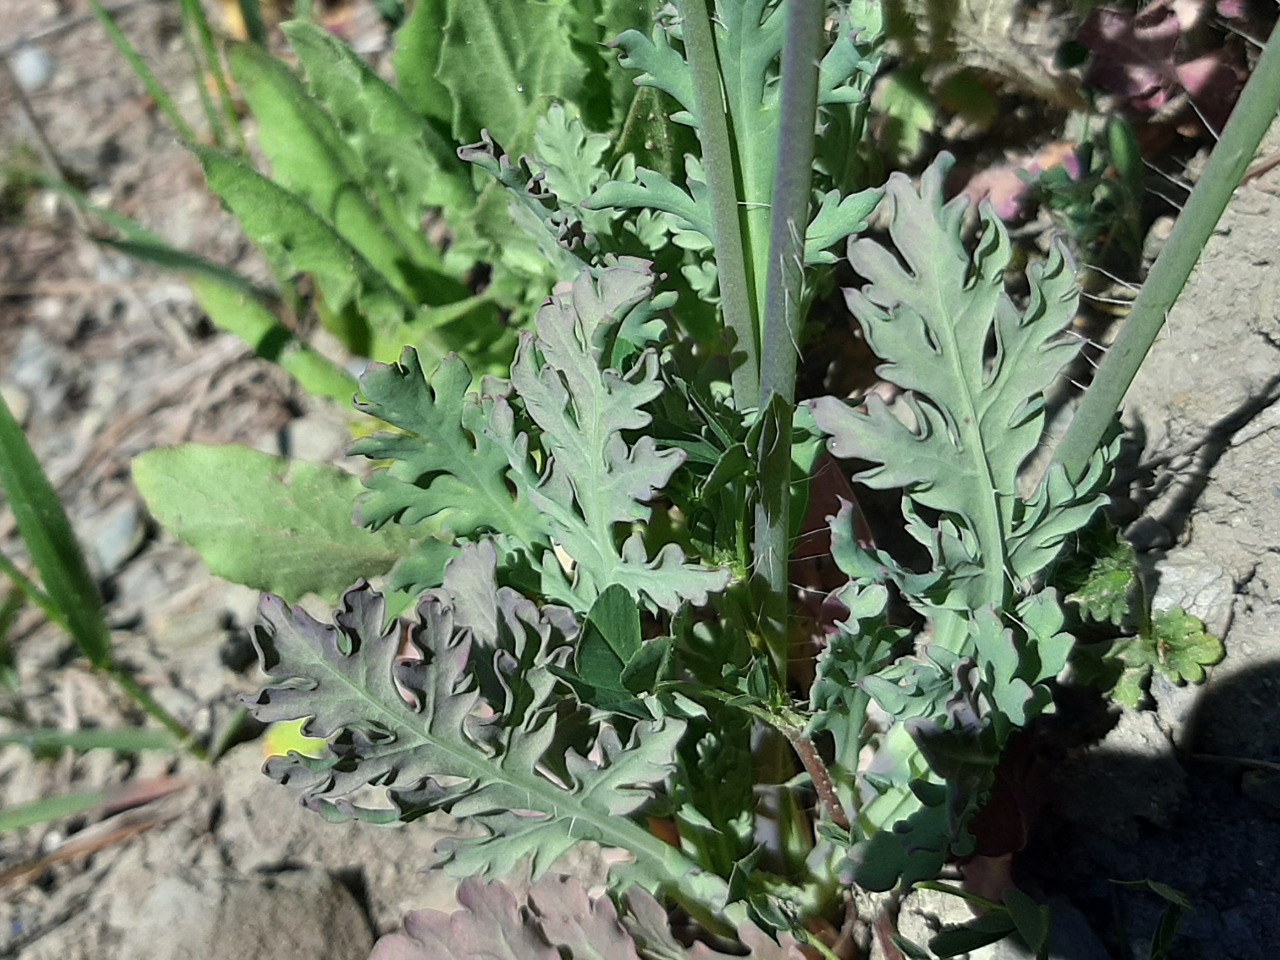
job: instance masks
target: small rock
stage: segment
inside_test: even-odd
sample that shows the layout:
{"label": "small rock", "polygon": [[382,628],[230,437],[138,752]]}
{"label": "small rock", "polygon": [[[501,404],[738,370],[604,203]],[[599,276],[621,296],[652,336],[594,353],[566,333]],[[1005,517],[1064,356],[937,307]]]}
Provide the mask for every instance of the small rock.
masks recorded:
{"label": "small rock", "polygon": [[21,89],[27,93],[35,92],[48,84],[56,71],[56,62],[47,52],[38,47],[24,46],[10,58],[13,75]]}
{"label": "small rock", "polygon": [[1221,636],[1229,626],[1236,588],[1234,580],[1228,571],[1204,551],[1195,546],[1184,546],[1156,564],[1159,582],[1153,598],[1153,606],[1157,609],[1181,608],[1186,612],[1201,619],[1211,633]]}
{"label": "small rock", "polygon": [[270,956],[278,960],[346,960],[367,956],[372,948],[372,934],[366,917],[350,892],[327,873],[315,870],[289,871],[268,876],[241,876],[226,868],[216,873],[181,869],[152,879],[149,889],[120,891],[111,920],[124,933],[118,955],[138,960],[238,960],[245,957]]}
{"label": "small rock", "polygon": [[31,408],[31,402],[29,394],[19,387],[5,385],[0,387],[0,393],[13,418],[22,429],[26,427]]}
{"label": "small rock", "polygon": [[115,573],[137,554],[146,541],[147,531],[139,506],[135,500],[123,500],[109,508],[100,516],[90,537],[90,546],[99,573],[105,577]]}
{"label": "small rock", "polygon": [[335,415],[333,411],[317,410],[291,421],[282,428],[280,442],[282,455],[293,459],[311,462],[328,463],[343,455],[351,439],[346,423],[345,414]]}

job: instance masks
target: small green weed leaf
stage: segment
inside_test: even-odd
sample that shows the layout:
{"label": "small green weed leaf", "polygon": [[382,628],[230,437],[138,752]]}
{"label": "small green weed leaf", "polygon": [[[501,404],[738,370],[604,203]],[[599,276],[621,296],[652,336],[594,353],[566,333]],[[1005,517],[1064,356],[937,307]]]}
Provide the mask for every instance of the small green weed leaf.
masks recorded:
{"label": "small green weed leaf", "polygon": [[640,627],[639,611],[634,599],[626,589],[616,584],[605,589],[593,604],[585,622],[575,657],[575,664],[581,677],[591,683],[617,682],[623,669],[639,652],[642,646]]}
{"label": "small green weed leaf", "polygon": [[6,402],[0,396],[0,490],[8,502],[17,526],[46,593],[79,651],[97,668],[109,667],[113,660],[110,635],[102,610],[102,601],[64,510]]}
{"label": "small green weed leaf", "polygon": [[890,935],[890,941],[903,955],[908,960],[934,960],[933,955],[926,949],[907,939],[900,934],[895,933]]}
{"label": "small green weed leaf", "polygon": [[557,675],[570,684],[584,705],[644,718],[650,714],[637,700],[637,694],[652,692],[669,654],[671,644],[658,641],[642,642],[639,609],[634,598],[624,587],[614,584],[605,589],[592,605],[579,635],[573,659],[573,671],[556,670]]}
{"label": "small green weed leaf", "polygon": [[1138,890],[1145,890],[1153,893],[1172,905],[1191,912],[1194,908],[1189,896],[1163,882],[1147,879],[1134,881],[1127,881],[1111,880],[1113,884],[1124,888]]}
{"label": "small green weed leaf", "polygon": [[124,753],[135,753],[148,750],[162,750],[175,751],[179,745],[173,736],[167,731],[138,728],[122,729],[87,729],[68,731],[49,729],[41,729],[0,734],[0,746],[17,745],[25,747],[37,755],[56,755],[66,748],[80,753],[96,749],[104,749]]}
{"label": "small green weed leaf", "polygon": [[358,389],[353,377],[299,340],[258,297],[238,284],[225,282],[214,276],[196,275],[187,277],[187,283],[197,301],[212,323],[240,338],[260,357],[278,365],[312,395],[326,397],[346,407]]}
{"label": "small green weed leaf", "polygon": [[[634,852],[636,873],[651,882],[674,882],[692,866],[631,818],[670,771],[684,724],[670,719],[639,721],[625,745],[608,725],[592,727],[588,744],[581,741],[581,723],[557,711],[556,680],[547,667],[563,664],[571,649],[573,620],[563,608],[539,608],[513,590],[495,586],[492,545],[466,545],[446,571],[444,586],[421,599],[412,619],[384,627],[384,600],[363,583],[347,592],[330,627],[273,597],[264,598],[255,640],[265,672],[276,683],[245,703],[265,723],[309,717],[302,733],[329,740],[327,755],[317,760],[293,754],[268,761],[268,774],[301,788],[304,803],[331,818],[414,819],[438,809],[478,825],[485,834],[440,847],[455,875],[500,875],[529,857],[535,878],[574,844],[587,839]],[[350,796],[365,785],[386,786],[396,811],[358,808]],[[402,654],[402,633],[414,652]]]}
{"label": "small green weed leaf", "polygon": [[635,654],[628,659],[621,676],[623,686],[631,693],[638,696],[655,692],[659,682],[666,674],[671,658],[674,645],[671,638],[660,637],[646,641]]}
{"label": "small green weed leaf", "polygon": [[335,467],[290,461],[234,445],[215,447],[191,445],[148,451],[133,460],[133,480],[151,512],[169,532],[196,550],[214,575],[296,600],[310,591],[331,599],[354,579],[382,574],[409,550],[409,533],[399,527],[372,533],[352,524],[352,506],[361,489],[360,480]]}
{"label": "small green weed leaf", "polygon": [[1118,627],[1123,626],[1130,613],[1138,583],[1138,574],[1136,560],[1132,547],[1118,537],[1109,538],[1106,552],[1096,556],[1081,586],[1066,599],[1079,604],[1081,615],[1097,622],[1108,622]]}
{"label": "small green weed leaf", "polygon": [[1149,879],[1135,881],[1110,881],[1115,885],[1129,889],[1150,891],[1166,901],[1168,905],[1162,914],[1152,937],[1149,953],[1151,960],[1168,960],[1185,912],[1194,912],[1194,907],[1188,897],[1180,891],[1163,883]]}
{"label": "small green weed leaf", "polygon": [[[1180,607],[1154,614],[1149,632],[1130,639],[1123,638],[1116,640],[1095,669],[1101,683],[1115,682],[1109,694],[1118,704],[1135,709],[1145,700],[1145,686],[1153,672],[1159,672],[1176,684],[1204,682],[1207,668],[1220,662],[1225,653],[1220,640],[1206,632],[1202,621],[1185,613]],[[1114,678],[1114,669],[1119,667],[1119,676]]]}
{"label": "small green weed leaf", "polygon": [[1205,668],[1218,664],[1226,654],[1221,641],[1206,631],[1204,623],[1199,619],[1186,613],[1179,607],[1154,614],[1152,625],[1155,659],[1152,665],[1174,683],[1201,683],[1205,678]]}
{"label": "small green weed leaf", "polygon": [[1129,709],[1138,709],[1144,701],[1146,696],[1145,685],[1151,674],[1150,666],[1124,669],[1116,680],[1110,692],[1111,698],[1118,704]]}
{"label": "small green weed leaf", "polygon": [[1000,941],[1015,932],[1015,926],[1009,915],[1001,912],[992,912],[960,926],[946,928],[929,940],[929,948],[939,960],[959,956]]}
{"label": "small green weed leaf", "polygon": [[1049,906],[1041,904],[1027,894],[1016,888],[1012,888],[1004,896],[1003,900],[1009,919],[1013,922],[1018,934],[1029,948],[1039,956],[1046,954],[1048,949],[1051,930],[1051,912]]}

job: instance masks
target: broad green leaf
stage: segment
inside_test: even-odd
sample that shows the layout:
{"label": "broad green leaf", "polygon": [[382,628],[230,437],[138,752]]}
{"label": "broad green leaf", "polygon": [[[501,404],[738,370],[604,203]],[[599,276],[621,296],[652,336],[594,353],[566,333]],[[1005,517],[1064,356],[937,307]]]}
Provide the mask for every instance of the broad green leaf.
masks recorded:
{"label": "broad green leaf", "polygon": [[66,515],[54,491],[4,400],[0,396],[0,486],[45,591],[77,648],[95,667],[104,668],[112,664],[111,638],[102,611],[102,601]]}
{"label": "broad green leaf", "polygon": [[[492,546],[471,544],[448,566],[443,587],[424,596],[411,619],[385,628],[383,599],[363,584],[346,593],[330,627],[273,597],[264,598],[255,638],[263,667],[275,684],[246,702],[258,718],[270,722],[308,717],[302,733],[329,740],[327,755],[316,760],[293,755],[268,761],[268,774],[301,789],[304,803],[331,818],[412,819],[439,810],[470,821],[484,832],[440,847],[454,875],[497,877],[529,857],[535,879],[558,857],[581,841],[592,841],[633,852],[632,876],[651,885],[677,881],[694,866],[680,852],[653,837],[634,817],[670,772],[683,725],[672,719],[639,721],[625,745],[609,725],[595,726],[581,752],[572,716],[557,712],[556,681],[546,667],[563,663],[570,649],[572,622],[562,608],[539,608],[514,591],[494,584]],[[386,786],[395,811],[354,806],[350,795],[367,785]],[[420,659],[401,654],[402,631]]]}
{"label": "broad green leaf", "polygon": [[461,143],[477,141],[482,128],[517,154],[529,149],[534,120],[551,98],[586,106],[591,94],[586,84],[590,71],[600,63],[600,54],[576,41],[573,35],[574,4],[566,0],[505,0],[501,3],[476,3],[469,0],[443,0],[448,8],[436,78],[450,95],[453,139]]}
{"label": "broad green leaf", "polygon": [[248,236],[270,258],[288,263],[296,272],[312,273],[329,307],[337,312],[349,306],[359,309],[374,333],[375,341],[369,348],[374,354],[398,353],[404,344],[418,339],[407,325],[413,318],[417,307],[391,286],[372,264],[335,230],[332,224],[294,194],[277,185],[234,158],[209,149],[194,148],[206,174],[209,188],[226,203]]}
{"label": "broad green leaf", "polygon": [[941,960],[966,954],[999,941],[1015,932],[1015,925],[1007,914],[992,912],[960,926],[947,927],[929,940],[929,949]]}
{"label": "broad green leaf", "polygon": [[414,3],[409,16],[395,34],[395,48],[392,57],[399,92],[412,107],[439,130],[449,131],[452,121],[451,97],[448,90],[438,77],[439,63],[445,28],[449,12],[449,4],[442,2]]}
{"label": "broad green leaf", "polygon": [[596,686],[615,686],[625,692],[621,679],[624,668],[640,651],[642,645],[639,612],[634,599],[626,589],[618,585],[612,585],[600,594],[588,613],[576,651],[574,662],[577,674],[583,681]]}
{"label": "broad green leaf", "polygon": [[375,533],[361,529],[352,522],[353,504],[362,488],[359,480],[335,467],[285,460],[238,446],[209,447],[190,445],[146,452],[133,460],[133,480],[152,513],[167,530],[196,550],[214,575],[296,600],[308,592],[331,598],[356,579],[382,574],[409,551],[409,532],[395,527]]}
{"label": "broad green leaf", "polygon": [[[443,303],[464,298],[468,292],[461,283],[441,272],[440,254],[422,237],[420,215],[405,206],[389,185],[383,169],[368,166],[318,100],[280,60],[251,44],[232,47],[229,59],[234,77],[259,122],[259,142],[270,163],[274,182],[310,205],[408,304]],[[398,130],[378,130],[378,136],[390,143]],[[306,29],[295,31],[305,45]],[[314,58],[315,44],[305,47]],[[326,74],[333,80],[334,67]]]}
{"label": "broad green leaf", "polygon": [[653,713],[641,700],[642,696],[654,693],[670,659],[672,644],[670,637],[642,641],[639,609],[635,599],[625,587],[615,584],[604,590],[592,605],[580,632],[574,653],[572,670],[554,668],[553,672],[572,687],[580,702],[592,708],[644,719]]}
{"label": "broad green leaf", "polygon": [[[459,212],[463,206],[474,203],[476,192],[456,154],[456,144],[445,139],[402,95],[377,76],[364,61],[330,33],[313,24],[299,20],[282,26],[305,73],[309,91],[325,106],[366,170],[379,172],[391,186],[403,219],[417,229],[425,207],[440,207]],[[430,17],[435,4],[417,4],[411,19]],[[405,27],[397,35],[397,45],[405,35]]]}
{"label": "broad green leaf", "polygon": [[1051,930],[1051,909],[1046,905],[1040,904],[1032,897],[1016,888],[1012,888],[1004,896],[1003,901],[1009,917],[1023,941],[1038,957],[1047,955]]}

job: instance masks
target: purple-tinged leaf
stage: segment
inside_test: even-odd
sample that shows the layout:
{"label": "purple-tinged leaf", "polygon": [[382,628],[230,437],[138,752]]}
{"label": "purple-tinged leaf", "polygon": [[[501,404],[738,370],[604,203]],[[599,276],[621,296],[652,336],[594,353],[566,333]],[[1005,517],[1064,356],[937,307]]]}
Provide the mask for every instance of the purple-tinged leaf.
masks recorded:
{"label": "purple-tinged leaf", "polygon": [[[693,866],[632,819],[670,772],[684,724],[674,720],[643,720],[633,725],[625,744],[612,726],[587,724],[583,716],[562,710],[555,670],[568,660],[573,622],[565,610],[538,607],[514,590],[493,584],[495,562],[491,545],[467,545],[446,570],[444,587],[424,595],[413,616],[384,628],[384,600],[363,583],[348,591],[330,626],[270,596],[264,599],[255,638],[263,668],[275,683],[245,703],[263,721],[304,719],[303,733],[328,740],[326,753],[317,759],[291,754],[270,760],[266,773],[302,789],[302,802],[332,819],[411,820],[437,810],[472,820],[485,833],[440,847],[452,872],[462,875],[505,873],[528,857],[536,876],[578,842],[588,840],[631,851],[637,877],[648,883],[677,879]],[[352,796],[367,786],[385,788],[394,809],[357,807]]]}

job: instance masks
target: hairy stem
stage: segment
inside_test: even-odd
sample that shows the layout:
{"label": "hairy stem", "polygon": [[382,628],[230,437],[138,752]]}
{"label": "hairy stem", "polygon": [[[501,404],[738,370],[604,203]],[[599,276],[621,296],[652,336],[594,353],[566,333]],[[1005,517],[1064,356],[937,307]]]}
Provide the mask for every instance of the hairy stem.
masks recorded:
{"label": "hairy stem", "polygon": [[781,104],[778,141],[779,149],[772,190],[771,223],[761,361],[762,416],[770,418],[760,435],[758,454],[760,487],[754,522],[755,575],[764,603],[761,628],[776,676],[785,684],[787,653],[789,522],[792,417],[794,408],[799,329],[803,314],[804,244],[812,179],[818,88],[818,74],[825,10],[822,0],[793,0],[787,5],[786,40],[782,55]]}
{"label": "hairy stem", "polygon": [[841,829],[847,831],[851,829],[850,821],[838,796],[827,768],[811,739],[802,733],[796,733],[789,736],[792,746],[814,785],[820,802],[826,810],[832,822]]}
{"label": "hairy stem", "polygon": [[759,350],[756,331],[755,296],[745,257],[739,210],[736,157],[729,131],[718,59],[706,0],[676,0],[683,23],[683,41],[692,76],[703,162],[712,209],[715,254],[724,326],[731,337],[732,384],[737,408],[748,409],[758,406],[760,394]]}
{"label": "hairy stem", "polygon": [[1276,27],[1216,146],[1161,253],[1152,268],[1116,340],[1108,350],[1054,456],[1072,478],[1081,476],[1104,436],[1138,370],[1154,342],[1231,197],[1280,107],[1280,26]]}

